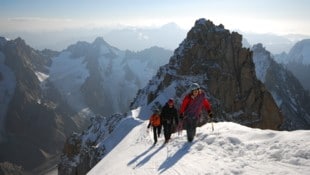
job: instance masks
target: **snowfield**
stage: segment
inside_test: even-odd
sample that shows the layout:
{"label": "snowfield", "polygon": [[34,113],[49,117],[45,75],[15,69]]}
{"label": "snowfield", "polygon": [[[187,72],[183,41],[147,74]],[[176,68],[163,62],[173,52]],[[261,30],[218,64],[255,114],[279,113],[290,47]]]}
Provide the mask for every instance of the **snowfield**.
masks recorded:
{"label": "snowfield", "polygon": [[88,174],[91,175],[100,175],[139,174],[143,175],[166,174],[212,174],[216,175],[225,174],[247,174],[251,175],[256,174],[276,174],[305,175],[310,173],[310,131],[302,130],[290,132],[254,129],[240,125],[235,123],[227,122],[214,123],[214,131],[212,131],[210,123],[198,128],[196,136],[192,143],[187,142],[185,130],[181,133],[174,133],[170,142],[164,146],[163,134],[159,139],[157,145],[153,146],[152,131],[147,131],[148,120],[135,127],[119,142]]}

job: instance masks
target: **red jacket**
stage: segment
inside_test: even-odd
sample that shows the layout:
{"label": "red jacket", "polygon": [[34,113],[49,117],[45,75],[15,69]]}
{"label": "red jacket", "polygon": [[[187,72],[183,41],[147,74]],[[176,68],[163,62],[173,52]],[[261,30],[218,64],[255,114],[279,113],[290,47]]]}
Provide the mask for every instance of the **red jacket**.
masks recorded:
{"label": "red jacket", "polygon": [[197,117],[200,115],[203,106],[209,112],[207,113],[211,112],[211,106],[209,102],[205,97],[205,96],[204,92],[199,92],[199,93],[194,99],[192,95],[193,94],[189,94],[185,96],[181,105],[180,112],[180,114],[189,115],[193,115]]}

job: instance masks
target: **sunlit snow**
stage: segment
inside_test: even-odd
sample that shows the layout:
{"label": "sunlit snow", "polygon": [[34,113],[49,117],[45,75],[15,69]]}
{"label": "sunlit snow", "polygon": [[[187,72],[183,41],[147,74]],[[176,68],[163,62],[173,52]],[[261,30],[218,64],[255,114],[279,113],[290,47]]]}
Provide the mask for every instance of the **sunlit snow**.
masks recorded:
{"label": "sunlit snow", "polygon": [[[174,133],[170,142],[165,145],[163,136],[160,137],[157,145],[153,146],[152,134],[151,130],[147,131],[147,120],[136,126],[132,130],[128,131],[129,128],[122,130],[126,123],[124,122],[116,129],[116,133],[123,133],[124,138],[87,174],[91,175],[106,174],[112,175],[127,174],[141,174],[145,175],[164,174],[249,174],[294,174],[305,175],[310,172],[310,131],[299,130],[291,132],[253,129],[234,123],[227,122],[213,123],[215,131],[211,130],[211,122],[197,129],[196,137],[192,143],[187,142],[185,131],[178,133]],[[138,120],[132,117],[131,121]]]}

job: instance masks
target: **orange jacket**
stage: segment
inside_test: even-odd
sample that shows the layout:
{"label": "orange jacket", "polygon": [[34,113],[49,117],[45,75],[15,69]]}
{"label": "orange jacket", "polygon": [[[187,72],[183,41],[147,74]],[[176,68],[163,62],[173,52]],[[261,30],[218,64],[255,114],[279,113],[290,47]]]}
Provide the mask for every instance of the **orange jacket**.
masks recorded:
{"label": "orange jacket", "polygon": [[152,114],[152,115],[149,120],[150,121],[149,124],[151,124],[153,126],[160,126],[161,124],[160,119],[160,115],[156,114]]}

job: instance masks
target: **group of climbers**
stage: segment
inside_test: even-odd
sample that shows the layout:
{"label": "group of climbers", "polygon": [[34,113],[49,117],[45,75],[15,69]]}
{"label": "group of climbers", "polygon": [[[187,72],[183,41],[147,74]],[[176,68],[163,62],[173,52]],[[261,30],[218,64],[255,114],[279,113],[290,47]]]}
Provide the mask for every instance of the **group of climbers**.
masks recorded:
{"label": "group of climbers", "polygon": [[161,111],[157,108],[151,116],[149,120],[148,128],[153,127],[154,139],[154,144],[158,143],[157,142],[157,138],[160,137],[161,131],[162,126],[164,131],[165,143],[167,143],[170,139],[172,134],[176,128],[181,129],[184,123],[187,133],[187,138],[188,142],[192,142],[196,133],[196,129],[203,107],[207,110],[209,118],[212,118],[213,116],[211,109],[211,105],[205,96],[204,92],[197,83],[193,83],[190,87],[190,92],[184,98],[180,107],[179,114],[174,104],[174,99],[169,99],[164,106]]}

